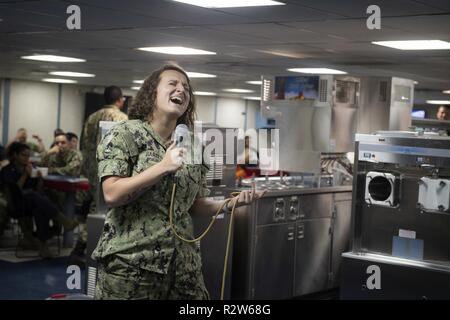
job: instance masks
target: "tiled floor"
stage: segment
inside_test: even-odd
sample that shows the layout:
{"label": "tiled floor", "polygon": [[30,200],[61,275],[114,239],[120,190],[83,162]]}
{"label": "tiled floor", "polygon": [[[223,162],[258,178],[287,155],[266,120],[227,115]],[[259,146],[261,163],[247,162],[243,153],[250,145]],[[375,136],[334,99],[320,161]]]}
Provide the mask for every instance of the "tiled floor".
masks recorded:
{"label": "tiled floor", "polygon": [[66,274],[68,257],[59,257],[51,259],[23,262],[12,262],[0,261],[0,300],[19,299],[34,299],[38,300],[45,299],[54,294],[64,293],[75,294],[84,292],[85,284],[85,277],[84,270],[81,268],[81,289],[76,289],[70,290],[67,286],[67,279],[74,273]]}

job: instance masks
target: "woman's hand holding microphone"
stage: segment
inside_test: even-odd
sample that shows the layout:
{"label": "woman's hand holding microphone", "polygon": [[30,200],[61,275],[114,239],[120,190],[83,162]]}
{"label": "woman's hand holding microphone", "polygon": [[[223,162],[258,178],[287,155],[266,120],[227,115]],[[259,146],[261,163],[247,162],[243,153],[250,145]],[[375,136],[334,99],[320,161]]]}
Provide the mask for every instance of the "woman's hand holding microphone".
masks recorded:
{"label": "woman's hand holding microphone", "polygon": [[172,173],[177,171],[185,162],[186,158],[186,154],[187,152],[185,148],[181,148],[177,147],[175,142],[173,142],[169,147],[166,152],[164,157],[163,158],[160,162],[166,173]]}

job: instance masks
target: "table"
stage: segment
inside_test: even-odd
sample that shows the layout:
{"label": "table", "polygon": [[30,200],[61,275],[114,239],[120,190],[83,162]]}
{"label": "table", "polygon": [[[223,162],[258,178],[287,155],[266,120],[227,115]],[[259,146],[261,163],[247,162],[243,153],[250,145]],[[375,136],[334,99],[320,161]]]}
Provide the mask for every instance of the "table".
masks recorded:
{"label": "table", "polygon": [[[44,185],[45,187],[66,193],[65,201],[64,206],[64,213],[68,218],[73,218],[75,210],[76,191],[87,190],[89,189],[89,183],[88,179],[84,178],[79,178],[71,176],[51,175],[43,177]],[[68,231],[64,230],[63,241],[63,247],[73,247],[73,231]]]}

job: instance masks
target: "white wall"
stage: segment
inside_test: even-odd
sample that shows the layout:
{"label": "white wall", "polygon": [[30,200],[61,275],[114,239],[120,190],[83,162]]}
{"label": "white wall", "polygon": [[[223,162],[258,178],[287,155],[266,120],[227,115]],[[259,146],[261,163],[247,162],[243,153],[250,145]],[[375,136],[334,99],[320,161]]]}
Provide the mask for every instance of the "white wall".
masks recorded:
{"label": "white wall", "polygon": [[[227,127],[247,129],[256,127],[256,115],[259,111],[259,101],[245,100],[237,98],[209,97],[201,96],[196,96],[196,106],[198,119],[206,123],[213,123],[217,120],[217,125]],[[245,115],[246,107],[247,103],[247,116]]]}
{"label": "white wall", "polygon": [[72,132],[76,134],[80,137],[82,131],[85,107],[85,93],[89,91],[88,87],[75,86],[71,85],[63,85],[62,88],[61,109],[60,120],[60,128],[67,132]]}
{"label": "white wall", "polygon": [[58,93],[58,85],[48,83],[17,80],[11,79],[9,115],[9,120],[8,141],[14,138],[18,129],[22,127],[27,129],[30,141],[32,134],[38,134],[43,140],[47,149],[53,139],[53,131],[56,127],[57,121]]}
{"label": "white wall", "polygon": [[242,99],[224,98],[219,97],[217,101],[217,125],[222,127],[226,127],[245,128],[245,100]]}
{"label": "white wall", "polygon": [[[29,140],[34,132],[42,137],[47,149],[53,140],[53,131],[57,127],[58,109],[58,84],[12,79],[10,86],[10,100],[8,126],[8,140],[12,139],[19,128],[23,127],[28,130]],[[196,96],[197,110],[198,119],[206,123],[215,123],[216,119],[219,126],[241,128],[255,128],[256,113],[259,112],[259,102],[234,98]],[[103,92],[103,88],[98,87],[97,89],[92,87],[63,84],[61,93],[60,126],[66,132],[70,131],[80,135],[82,130],[85,104],[85,93],[94,90]],[[3,93],[0,97],[0,126],[3,126],[2,118],[4,106],[3,105]],[[135,91],[123,89],[124,93],[136,95]],[[0,127],[0,141],[2,137],[2,127]],[[247,102],[247,117],[245,116],[246,104]]]}
{"label": "white wall", "polygon": [[204,96],[195,96],[196,102],[197,120],[203,121],[205,123],[214,123],[215,121],[215,113],[216,97]]}
{"label": "white wall", "polygon": [[[58,103],[59,85],[50,83],[12,79],[10,86],[10,98],[8,128],[8,141],[15,137],[17,130],[22,127],[26,128],[28,132],[29,140],[33,141],[31,134],[37,134],[43,139],[45,147],[48,148],[53,140],[53,131],[57,128],[58,112]],[[80,136],[82,130],[85,105],[85,93],[93,89],[91,87],[63,84],[61,92],[60,121],[59,127],[66,132],[73,132]],[[0,115],[4,109],[2,105]],[[0,140],[1,138],[1,129],[0,131]]]}
{"label": "white wall", "polygon": [[247,100],[247,118],[246,129],[252,128],[252,129],[256,128],[256,119],[257,113],[261,112],[260,111],[260,103],[259,101],[251,100]]}

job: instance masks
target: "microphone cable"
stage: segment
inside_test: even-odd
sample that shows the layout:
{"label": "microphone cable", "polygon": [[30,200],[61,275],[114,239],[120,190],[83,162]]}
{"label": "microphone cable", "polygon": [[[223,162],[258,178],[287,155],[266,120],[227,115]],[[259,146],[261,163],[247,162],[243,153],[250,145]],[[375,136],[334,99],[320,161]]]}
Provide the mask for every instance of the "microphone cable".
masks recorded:
{"label": "microphone cable", "polygon": [[[216,221],[218,216],[222,210],[225,205],[232,201],[234,197],[238,196],[241,192],[232,192],[231,194],[232,198],[225,199],[213,217],[207,228],[197,238],[191,239],[187,239],[177,233],[174,226],[173,221],[173,209],[174,199],[176,191],[176,182],[173,183],[171,199],[169,210],[169,219],[170,227],[176,237],[183,241],[187,243],[193,243],[201,240],[210,230]],[[226,248],[222,275],[221,290],[220,300],[224,299],[225,284],[229,253],[231,242],[232,228],[235,209],[237,204],[237,199],[233,204],[230,214],[230,221],[228,227]]]}

